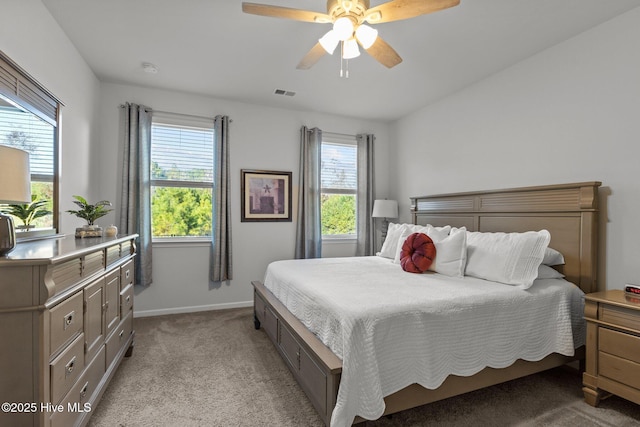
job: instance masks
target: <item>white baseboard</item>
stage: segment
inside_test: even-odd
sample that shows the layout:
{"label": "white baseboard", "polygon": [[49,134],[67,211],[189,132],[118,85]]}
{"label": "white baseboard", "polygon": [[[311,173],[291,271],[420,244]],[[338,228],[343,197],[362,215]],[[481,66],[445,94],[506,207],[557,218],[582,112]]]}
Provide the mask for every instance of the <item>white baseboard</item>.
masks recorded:
{"label": "white baseboard", "polygon": [[151,310],[134,311],[134,318],[148,317],[172,314],[178,314],[218,310],[251,307],[253,306],[253,301],[246,301],[243,302],[205,305],[201,306],[181,307]]}

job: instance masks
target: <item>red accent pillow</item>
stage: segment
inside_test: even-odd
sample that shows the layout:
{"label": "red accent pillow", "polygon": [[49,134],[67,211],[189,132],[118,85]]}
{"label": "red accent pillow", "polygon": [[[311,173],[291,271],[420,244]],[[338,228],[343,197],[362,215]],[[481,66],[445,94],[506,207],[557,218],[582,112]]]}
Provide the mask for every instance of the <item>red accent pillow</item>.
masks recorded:
{"label": "red accent pillow", "polygon": [[436,256],[436,248],[434,243],[430,237],[423,233],[412,233],[403,243],[400,255],[400,262],[403,270],[408,272],[417,273],[421,273],[428,270]]}

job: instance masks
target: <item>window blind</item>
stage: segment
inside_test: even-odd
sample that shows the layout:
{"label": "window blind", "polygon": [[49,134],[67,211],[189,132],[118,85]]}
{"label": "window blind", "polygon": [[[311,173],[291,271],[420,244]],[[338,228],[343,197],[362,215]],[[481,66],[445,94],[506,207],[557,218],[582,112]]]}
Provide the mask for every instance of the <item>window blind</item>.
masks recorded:
{"label": "window blind", "polygon": [[152,123],[152,138],[151,159],[152,163],[151,180],[187,182],[200,182],[213,183],[213,153],[214,135],[213,129],[197,128],[157,123]]}
{"label": "window blind", "polygon": [[0,94],[1,94],[21,105],[26,106],[29,110],[54,126],[57,126],[57,117],[59,108],[62,104],[54,96],[49,93],[24,71],[1,52],[0,53]]}
{"label": "window blind", "polygon": [[53,126],[39,119],[31,113],[23,111],[13,107],[8,107],[0,106],[0,144],[24,150],[29,152],[31,175],[38,177],[47,177],[51,180],[54,174],[54,130]]}
{"label": "window blind", "polygon": [[322,159],[321,164],[321,186],[323,190],[349,190],[352,192],[357,190],[357,147],[354,145],[350,145],[327,142],[323,142],[321,155]]}

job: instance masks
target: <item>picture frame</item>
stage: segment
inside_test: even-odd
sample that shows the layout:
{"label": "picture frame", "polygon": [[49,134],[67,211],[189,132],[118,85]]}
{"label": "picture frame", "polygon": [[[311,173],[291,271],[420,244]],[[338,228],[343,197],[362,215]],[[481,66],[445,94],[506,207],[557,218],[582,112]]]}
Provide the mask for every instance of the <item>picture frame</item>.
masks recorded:
{"label": "picture frame", "polygon": [[260,170],[252,170],[242,169],[241,174],[241,222],[292,222],[292,172]]}

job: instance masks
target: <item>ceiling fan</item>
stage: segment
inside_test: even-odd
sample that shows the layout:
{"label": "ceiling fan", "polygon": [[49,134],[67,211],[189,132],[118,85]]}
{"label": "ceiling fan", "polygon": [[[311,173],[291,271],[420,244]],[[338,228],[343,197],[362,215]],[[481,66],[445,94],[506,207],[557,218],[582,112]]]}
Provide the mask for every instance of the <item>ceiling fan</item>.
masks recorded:
{"label": "ceiling fan", "polygon": [[369,8],[370,0],[327,0],[327,9],[326,13],[262,4],[243,2],[242,6],[243,12],[257,15],[290,19],[300,21],[318,23],[330,23],[334,25],[303,58],[297,66],[298,69],[309,69],[326,53],[332,54],[339,43],[342,51],[341,59],[351,59],[360,55],[358,44],[379,62],[387,67],[391,68],[400,63],[402,59],[393,48],[378,36],[378,31],[365,23],[374,24],[383,23],[406,19],[452,7],[459,4],[460,0],[394,0]]}

